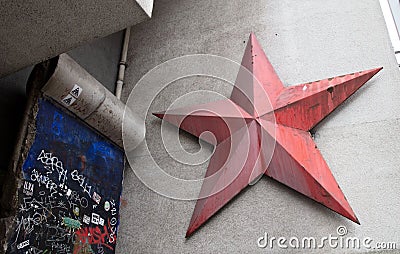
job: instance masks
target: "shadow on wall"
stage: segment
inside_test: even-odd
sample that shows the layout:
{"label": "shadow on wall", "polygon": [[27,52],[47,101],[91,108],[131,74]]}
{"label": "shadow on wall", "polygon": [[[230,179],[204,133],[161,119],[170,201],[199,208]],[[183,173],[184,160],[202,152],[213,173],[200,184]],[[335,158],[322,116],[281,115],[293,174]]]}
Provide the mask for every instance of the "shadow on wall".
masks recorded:
{"label": "shadow on wall", "polygon": [[8,168],[10,159],[12,155],[20,126],[22,120],[26,102],[26,95],[25,88],[28,77],[33,67],[28,67],[16,73],[0,79],[0,141],[0,184],[2,185],[4,180],[4,176]]}

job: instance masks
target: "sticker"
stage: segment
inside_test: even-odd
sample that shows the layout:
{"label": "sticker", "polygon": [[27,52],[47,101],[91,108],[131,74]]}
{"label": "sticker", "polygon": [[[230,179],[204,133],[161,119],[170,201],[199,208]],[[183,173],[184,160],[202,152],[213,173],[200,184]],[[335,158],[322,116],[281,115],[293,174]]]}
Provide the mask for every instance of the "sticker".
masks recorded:
{"label": "sticker", "polygon": [[63,217],[62,220],[63,218],[62,224],[66,226],[66,227],[74,230],[79,229],[81,228],[81,224],[80,221],[67,217]]}
{"label": "sticker", "polygon": [[104,226],[104,219],[100,217],[99,220],[98,224],[102,226]]}
{"label": "sticker", "polygon": [[100,224],[99,223],[100,216],[98,214],[94,213],[92,213],[92,218],[91,222],[96,225]]}
{"label": "sticker", "polygon": [[22,242],[17,245],[17,249],[21,249],[29,245],[29,240],[25,240],[27,241]]}
{"label": "sticker", "polygon": [[97,204],[99,204],[101,200],[101,196],[95,192],[94,191],[92,198]]}
{"label": "sticker", "polygon": [[62,99],[62,102],[67,106],[69,106],[73,104],[76,100],[73,96],[69,94],[70,95],[68,95]]}
{"label": "sticker", "polygon": [[79,211],[80,211],[79,207],[74,207],[73,212],[76,216],[79,216]]}
{"label": "sticker", "polygon": [[104,207],[105,211],[109,211],[110,209],[110,203],[107,201],[105,201]]}
{"label": "sticker", "polygon": [[78,98],[82,92],[84,90],[81,87],[76,84],[74,84],[74,86],[70,93],[73,97]]}
{"label": "sticker", "polygon": [[90,224],[90,217],[86,215],[84,215],[83,218],[83,222],[88,225]]}
{"label": "sticker", "polygon": [[32,183],[25,181],[24,184],[23,193],[27,195],[28,196],[32,196],[33,194],[33,190],[34,186],[33,183]]}

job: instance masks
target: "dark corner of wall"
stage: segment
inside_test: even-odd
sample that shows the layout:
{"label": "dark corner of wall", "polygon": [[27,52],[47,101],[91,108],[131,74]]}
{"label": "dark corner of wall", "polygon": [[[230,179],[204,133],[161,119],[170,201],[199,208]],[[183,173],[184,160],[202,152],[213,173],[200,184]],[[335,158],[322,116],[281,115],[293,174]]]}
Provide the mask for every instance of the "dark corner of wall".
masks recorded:
{"label": "dark corner of wall", "polygon": [[[38,87],[46,83],[54,72],[58,61],[58,56],[35,66],[29,74],[30,70],[15,74],[10,78],[16,82],[21,82],[27,79],[24,85],[18,84],[11,84],[19,86],[19,90],[25,90],[18,93],[25,95],[17,98],[15,94],[10,95],[8,90],[6,94],[16,101],[21,107],[11,112],[15,115],[8,122],[12,120],[15,126],[7,125],[8,129],[5,134],[12,136],[5,147],[0,146],[0,150],[5,150],[8,155],[1,159],[0,196],[0,253],[4,252],[5,241],[17,210],[18,190],[22,177],[20,169],[25,158],[34,139],[34,135],[36,126],[36,114],[38,110],[37,105],[35,102],[40,95]],[[0,110],[0,118],[11,118],[7,115],[4,115]],[[0,79],[0,83],[5,83],[4,79]],[[15,105],[7,105],[11,107]],[[14,129],[8,130],[12,127]]]}

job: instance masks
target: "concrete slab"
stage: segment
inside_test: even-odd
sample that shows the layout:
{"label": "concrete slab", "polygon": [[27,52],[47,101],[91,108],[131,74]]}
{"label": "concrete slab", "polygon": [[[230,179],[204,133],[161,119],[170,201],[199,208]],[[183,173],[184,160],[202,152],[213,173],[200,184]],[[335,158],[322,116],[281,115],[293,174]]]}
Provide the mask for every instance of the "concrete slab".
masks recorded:
{"label": "concrete slab", "polygon": [[0,77],[9,74],[25,67],[48,59],[91,41],[96,38],[101,38],[147,19],[152,10],[153,0],[147,0],[135,1],[131,0],[103,1],[74,1],[70,2],[60,1],[27,1],[0,1],[0,8],[2,12],[0,19],[1,26],[0,31]]}
{"label": "concrete slab", "polygon": [[[398,171],[400,146],[398,137],[400,112],[398,84],[400,77],[378,1],[337,0],[328,2],[315,0],[297,1],[229,1],[174,1],[161,0],[156,2],[152,20],[135,26],[132,32],[125,89],[122,97],[126,100],[138,80],[149,70],[167,60],[187,54],[206,53],[220,55],[240,62],[250,31],[254,32],[281,78],[287,86],[381,66],[385,69],[316,128],[316,142],[338,182],[361,222],[361,226],[354,224],[309,199],[266,177],[242,193],[219,212],[188,240],[184,237],[195,203],[168,199],[153,192],[140,182],[128,167],[125,175],[123,197],[128,204],[121,209],[121,224],[117,249],[121,253],[249,253],[271,251],[257,247],[257,239],[266,233],[275,237],[314,237],[318,239],[336,233],[336,229],[342,225],[347,227],[349,237],[370,237],[374,242],[396,242],[400,249],[400,235],[396,228],[399,223],[400,202],[397,197],[400,176]],[[197,177],[202,168],[178,164],[166,154],[159,140],[159,121],[149,118],[147,122],[147,140],[150,148],[169,173],[183,176],[182,171]],[[202,89],[210,82],[205,78],[197,78],[196,83],[192,80],[180,81],[165,89],[153,103],[152,109],[165,110],[171,102],[186,92]],[[136,159],[131,167],[150,171],[155,169],[149,162],[151,157],[139,150]],[[373,251],[371,249],[328,248],[313,250],[317,253]],[[191,152],[198,149],[197,141],[187,136],[180,136],[183,147]],[[222,85],[217,87],[210,85],[211,90],[221,91],[225,95],[231,93]],[[193,104],[210,98],[193,97]],[[177,146],[174,152],[185,156],[181,148]],[[309,252],[309,249],[290,250],[294,252]],[[285,251],[274,247],[273,252]],[[206,169],[208,163],[203,163],[202,170]]]}

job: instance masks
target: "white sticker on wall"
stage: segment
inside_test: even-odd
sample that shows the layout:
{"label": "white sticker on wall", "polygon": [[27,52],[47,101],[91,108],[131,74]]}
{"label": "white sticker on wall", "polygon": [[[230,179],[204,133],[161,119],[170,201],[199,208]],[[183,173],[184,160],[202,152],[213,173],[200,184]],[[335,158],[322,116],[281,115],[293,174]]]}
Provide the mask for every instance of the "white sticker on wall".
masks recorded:
{"label": "white sticker on wall", "polygon": [[69,106],[73,104],[76,100],[72,95],[68,94],[67,96],[62,99],[62,102],[67,106]]}
{"label": "white sticker on wall", "polygon": [[82,92],[83,90],[79,85],[75,84],[74,85],[74,86],[70,93],[70,94],[76,98],[78,98]]}
{"label": "white sticker on wall", "polygon": [[89,225],[90,223],[90,217],[86,215],[83,216],[83,221],[84,223]]}
{"label": "white sticker on wall", "polygon": [[102,226],[104,226],[104,219],[100,217],[99,220],[98,224]]}
{"label": "white sticker on wall", "polygon": [[92,213],[92,218],[91,222],[96,225],[98,225],[100,217],[98,214],[94,213]]}
{"label": "white sticker on wall", "polygon": [[94,191],[92,198],[97,204],[99,204],[101,200],[101,196],[95,192]]}

